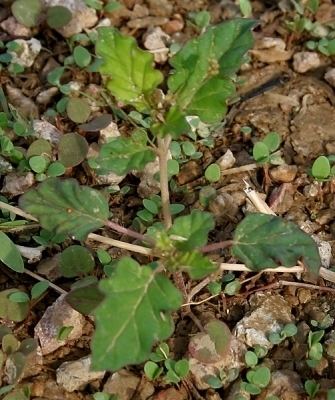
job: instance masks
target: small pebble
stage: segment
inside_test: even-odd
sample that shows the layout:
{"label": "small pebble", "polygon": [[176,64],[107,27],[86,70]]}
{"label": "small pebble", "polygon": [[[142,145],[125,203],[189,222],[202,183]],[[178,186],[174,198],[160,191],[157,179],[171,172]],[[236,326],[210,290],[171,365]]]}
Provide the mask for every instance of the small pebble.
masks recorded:
{"label": "small pebble", "polygon": [[229,148],[224,155],[219,158],[216,162],[220,167],[222,171],[233,167],[236,161],[236,160],[231,150]]}
{"label": "small pebble", "polygon": [[325,79],[331,86],[335,88],[335,68],[331,68],[333,69],[328,70],[325,75],[324,77]]}
{"label": "small pebble", "polygon": [[271,169],[269,173],[271,178],[275,181],[278,182],[287,183],[291,182],[295,179],[297,172],[297,166],[295,165],[291,165],[283,164]]}
{"label": "small pebble", "polygon": [[293,57],[293,68],[296,72],[301,73],[305,73],[311,70],[318,68],[321,64],[321,60],[319,54],[315,52],[309,52],[305,51],[307,52],[300,52],[296,53]]}
{"label": "small pebble", "polygon": [[28,38],[32,36],[32,32],[30,28],[25,27],[25,26],[20,24],[15,18],[12,16],[1,22],[0,27],[2,29],[10,35],[16,37],[26,37]]}

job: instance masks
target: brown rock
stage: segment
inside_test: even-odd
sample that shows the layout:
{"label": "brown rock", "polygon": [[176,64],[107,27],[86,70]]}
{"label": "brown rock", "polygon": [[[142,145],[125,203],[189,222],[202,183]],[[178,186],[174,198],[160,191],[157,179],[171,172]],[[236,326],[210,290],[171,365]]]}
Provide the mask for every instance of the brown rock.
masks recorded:
{"label": "brown rock", "polygon": [[182,18],[176,18],[169,21],[165,24],[162,27],[165,32],[170,35],[182,31],[184,27],[184,22]]}
{"label": "brown rock", "polygon": [[3,188],[2,186],[1,192],[12,197],[25,193],[35,183],[34,174],[30,172],[23,174],[19,174],[14,172],[6,175],[4,179]]}
{"label": "brown rock", "polygon": [[297,172],[297,166],[295,165],[291,165],[283,164],[271,169],[269,172],[270,176],[274,181],[279,182],[287,183],[291,182],[295,179]]}
{"label": "brown rock", "polygon": [[153,400],[186,400],[189,398],[184,386],[183,386],[178,389],[172,387],[165,390],[163,390],[156,394],[153,398]]}
{"label": "brown rock", "polygon": [[301,73],[305,73],[311,70],[318,68],[321,64],[321,59],[319,54],[315,52],[303,51],[304,52],[299,52],[294,54],[293,59],[293,68],[296,72]]}
{"label": "brown rock", "polygon": [[9,85],[6,85],[6,89],[9,102],[10,103],[24,116],[28,118],[34,118],[38,117],[39,113],[38,108],[34,102],[28,97],[25,96],[20,89],[15,88]]}
{"label": "brown rock", "polygon": [[158,26],[166,24],[168,21],[168,19],[163,17],[159,17],[150,16],[142,18],[138,18],[131,20],[127,23],[127,26],[132,29],[143,29],[145,28]]}
{"label": "brown rock", "polygon": [[202,169],[200,165],[195,161],[192,160],[183,165],[180,172],[177,177],[178,182],[181,186],[192,181],[201,176],[202,172]]}
{"label": "brown rock", "polygon": [[10,35],[14,37],[23,37],[28,38],[32,36],[32,32],[30,28],[25,27],[25,26],[20,24],[14,17],[10,16],[10,17],[0,23],[0,27],[6,32]]}
{"label": "brown rock", "polygon": [[301,400],[305,399],[303,386],[300,377],[296,372],[287,370],[279,370],[272,373],[271,377],[271,381],[268,387],[263,390],[261,394],[257,396],[256,400],[264,400],[272,396],[276,396],[282,400]]}

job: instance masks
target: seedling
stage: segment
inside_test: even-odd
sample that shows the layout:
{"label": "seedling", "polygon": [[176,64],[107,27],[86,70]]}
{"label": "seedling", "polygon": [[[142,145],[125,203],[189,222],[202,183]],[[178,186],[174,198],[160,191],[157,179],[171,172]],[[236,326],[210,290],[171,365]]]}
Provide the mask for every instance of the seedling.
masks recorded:
{"label": "seedling", "polygon": [[297,328],[295,324],[291,323],[287,324],[286,324],[280,332],[275,332],[270,334],[268,338],[270,342],[276,345],[279,344],[287,338],[295,336],[297,333]]}
{"label": "seedling", "polygon": [[308,395],[310,400],[311,399],[314,399],[316,396],[320,388],[320,384],[318,383],[314,380],[306,380],[304,384],[305,391]]}
{"label": "seedling", "polygon": [[156,348],[155,352],[150,355],[150,361],[147,361],[144,366],[144,371],[148,379],[155,380],[159,378],[159,376],[163,375],[163,379],[168,383],[178,384],[180,381],[186,377],[189,371],[189,365],[187,360],[183,359],[176,361],[172,360],[169,356],[169,348],[166,343],[162,343]]}
{"label": "seedling", "polygon": [[313,177],[317,180],[321,181],[325,181],[330,179],[335,176],[335,167],[334,165],[332,166],[335,160],[334,161],[334,156],[319,156],[313,163],[311,172]]}
{"label": "seedling", "polygon": [[270,382],[271,378],[271,374],[270,369],[266,367],[261,366],[250,370],[247,372],[246,377],[247,381],[241,384],[241,389],[252,395],[257,395],[261,393],[263,389],[267,387]]}
{"label": "seedling", "polygon": [[263,140],[256,143],[253,148],[253,157],[257,163],[264,164],[268,164],[279,165],[284,162],[281,156],[281,152],[277,150],[279,149],[281,143],[281,139],[279,135],[275,132],[269,132]]}
{"label": "seedling", "polygon": [[325,332],[324,330],[320,330],[314,332],[310,331],[308,337],[308,355],[309,359],[306,361],[309,367],[314,368],[317,366],[323,355],[323,346],[321,342],[322,337],[323,338]]}

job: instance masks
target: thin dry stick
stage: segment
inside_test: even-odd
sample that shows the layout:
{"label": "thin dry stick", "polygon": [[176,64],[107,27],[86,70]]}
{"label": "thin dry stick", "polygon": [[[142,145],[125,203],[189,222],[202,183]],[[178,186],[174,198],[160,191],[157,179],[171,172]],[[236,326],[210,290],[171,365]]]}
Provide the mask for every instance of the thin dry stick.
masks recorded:
{"label": "thin dry stick", "polygon": [[[231,271],[250,272],[256,272],[251,270],[243,264],[225,263],[221,263],[219,267],[221,271]],[[301,266],[285,267],[279,266],[281,267],[272,268],[268,268],[261,271],[264,272],[272,272],[277,273],[275,272],[286,273],[284,272],[293,273],[304,272],[304,268]]]}
{"label": "thin dry stick", "polygon": [[245,165],[238,167],[236,167],[228,169],[221,171],[221,176],[225,176],[227,175],[250,171],[257,168],[259,166],[256,164],[247,164],[249,165]]}
{"label": "thin dry stick", "polygon": [[170,209],[169,184],[168,183],[168,171],[167,167],[169,147],[170,146],[171,138],[172,137],[168,136],[164,138],[158,138],[158,151],[160,174],[160,184],[162,204],[162,209],[165,227],[168,229],[172,226],[172,219]]}
{"label": "thin dry stick", "polygon": [[225,240],[227,241],[223,241],[215,243],[214,243],[204,246],[200,249],[203,253],[206,253],[222,249],[232,246],[234,243],[234,241],[232,240]]}
{"label": "thin dry stick", "polygon": [[32,220],[33,221],[38,222],[38,219],[32,216],[32,215],[25,212],[19,208],[8,204],[4,202],[0,201],[0,208],[11,212],[24,218],[28,220]]}
{"label": "thin dry stick", "polygon": [[107,237],[102,236],[97,234],[92,233],[88,235],[88,239],[89,239],[103,243],[112,246],[131,251],[149,256],[153,255],[152,254],[152,250],[149,248],[117,240]]}
{"label": "thin dry stick", "polygon": [[39,281],[44,282],[46,282],[50,285],[48,286],[52,288],[56,291],[61,294],[65,294],[68,292],[48,280],[31,271],[27,269],[24,269],[24,273],[30,276]]}

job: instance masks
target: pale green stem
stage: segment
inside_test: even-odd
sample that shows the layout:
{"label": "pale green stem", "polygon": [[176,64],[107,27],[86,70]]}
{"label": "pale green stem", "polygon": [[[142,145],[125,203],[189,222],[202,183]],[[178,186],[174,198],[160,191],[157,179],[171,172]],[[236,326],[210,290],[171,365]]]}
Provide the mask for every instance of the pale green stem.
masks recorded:
{"label": "pale green stem", "polygon": [[165,227],[168,229],[172,226],[172,219],[170,209],[169,182],[168,179],[168,158],[169,148],[171,141],[171,136],[168,135],[164,138],[158,138],[158,152],[160,172],[160,183],[162,206],[162,210]]}

